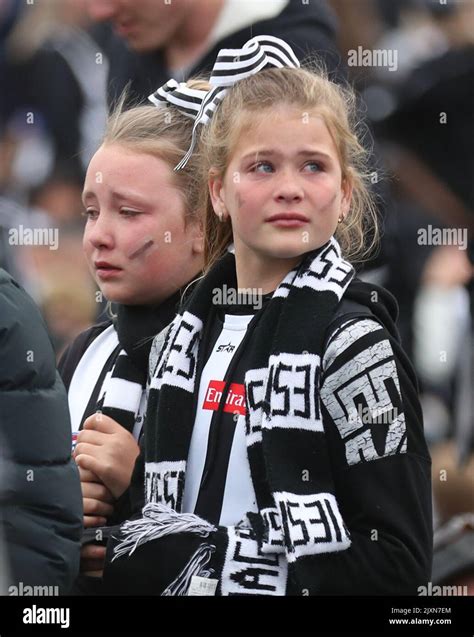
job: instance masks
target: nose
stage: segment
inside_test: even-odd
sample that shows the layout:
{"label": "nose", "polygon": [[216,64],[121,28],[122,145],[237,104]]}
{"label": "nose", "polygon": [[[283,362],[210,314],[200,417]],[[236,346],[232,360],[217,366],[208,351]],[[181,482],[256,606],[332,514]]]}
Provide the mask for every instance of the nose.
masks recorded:
{"label": "nose", "polygon": [[106,214],[100,213],[97,218],[93,222],[89,222],[86,226],[84,234],[84,242],[89,244],[96,249],[112,249],[115,243],[112,225]]}
{"label": "nose", "polygon": [[117,13],[118,8],[119,0],[87,0],[87,7],[88,13],[91,19],[95,21],[100,22],[112,19]]}
{"label": "nose", "polygon": [[281,171],[276,181],[275,200],[283,202],[294,202],[300,201],[304,198],[304,193],[301,182],[291,169]]}

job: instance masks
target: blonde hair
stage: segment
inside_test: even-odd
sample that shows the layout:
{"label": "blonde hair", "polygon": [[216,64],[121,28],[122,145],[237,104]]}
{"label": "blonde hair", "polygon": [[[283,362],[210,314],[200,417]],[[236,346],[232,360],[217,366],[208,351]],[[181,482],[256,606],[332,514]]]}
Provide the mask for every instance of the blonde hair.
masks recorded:
{"label": "blonde hair", "polygon": [[[151,105],[137,105],[125,110],[125,105],[128,99],[127,91],[124,91],[108,119],[102,145],[118,144],[140,153],[150,154],[163,160],[171,169],[173,183],[180,192],[184,203],[186,220],[202,221],[199,207],[202,202],[199,142],[197,144],[196,149],[185,168],[177,172],[173,170],[190,146],[194,121],[182,113],[172,105],[162,108]],[[187,87],[203,90],[210,89],[207,81],[195,79],[187,82]]]}
{"label": "blonde hair", "polygon": [[[370,190],[370,173],[367,165],[369,152],[362,145],[358,135],[359,125],[356,116],[356,97],[351,89],[331,82],[322,68],[284,68],[280,69],[267,69],[237,83],[227,93],[208,126],[203,128],[201,137],[202,179],[206,183],[211,167],[223,179],[238,137],[251,116],[280,105],[296,106],[304,111],[315,110],[323,118],[337,148],[343,179],[348,180],[353,189],[350,210],[343,223],[338,224],[335,235],[339,242],[344,256],[354,261],[361,261],[370,254],[378,239],[378,227],[376,206]],[[204,256],[206,272],[225,251],[226,247],[232,240],[232,228],[229,219],[221,223],[214,212],[208,188],[202,188],[203,201],[201,207],[205,215],[205,245]],[[372,237],[367,241],[368,231]]]}

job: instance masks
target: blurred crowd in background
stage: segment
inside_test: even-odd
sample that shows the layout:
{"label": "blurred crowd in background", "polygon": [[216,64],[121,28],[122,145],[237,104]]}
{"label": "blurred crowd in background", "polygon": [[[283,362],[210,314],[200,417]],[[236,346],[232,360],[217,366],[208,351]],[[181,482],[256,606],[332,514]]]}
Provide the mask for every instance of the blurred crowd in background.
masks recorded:
{"label": "blurred crowd in background", "polygon": [[[474,0],[327,0],[338,26],[338,66],[359,91],[368,140],[375,147],[378,160],[373,182],[379,182],[384,231],[379,253],[361,267],[361,277],[387,287],[397,298],[400,308],[399,328],[404,346],[419,376],[426,435],[433,457],[433,483],[436,527],[434,576],[440,581],[474,581],[474,468],[473,361],[474,97]],[[111,85],[110,68],[122,65],[117,35],[103,10],[106,0],[0,0],[0,266],[8,270],[36,300],[48,324],[58,357],[67,345],[104,312],[105,303],[95,286],[82,253],[81,186],[88,162],[99,144],[113,93],[123,87]],[[18,241],[12,241],[11,229],[58,229],[58,245],[29,245],[26,233],[18,231]],[[384,63],[376,63],[366,52],[391,51]],[[125,37],[121,44],[141,52],[140,45]],[[125,65],[122,75],[134,75]]]}

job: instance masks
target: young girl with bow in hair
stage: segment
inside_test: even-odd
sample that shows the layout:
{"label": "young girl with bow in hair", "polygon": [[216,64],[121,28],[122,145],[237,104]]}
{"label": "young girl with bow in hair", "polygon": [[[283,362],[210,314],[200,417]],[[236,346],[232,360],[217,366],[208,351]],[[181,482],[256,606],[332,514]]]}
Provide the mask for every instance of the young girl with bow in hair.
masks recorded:
{"label": "young girl with bow in hair", "polygon": [[[137,454],[146,402],[145,390],[149,353],[153,337],[172,321],[175,315],[187,284],[199,274],[203,265],[203,249],[201,216],[198,211],[199,187],[196,155],[179,174],[172,171],[190,143],[194,120],[173,106],[166,112],[153,106],[140,106],[124,111],[119,104],[108,122],[103,142],[90,162],[86,176],[83,195],[86,220],[83,240],[84,250],[91,272],[105,298],[112,303],[113,319],[97,324],[79,336],[63,355],[59,367],[67,389],[75,444],[74,454],[81,476],[84,510],[84,533],[81,566],[82,573],[100,574],[106,548],[89,543],[106,537],[105,525],[124,520],[129,515],[127,490]],[[202,96],[207,83],[194,83],[188,94]],[[80,590],[85,593],[94,581],[81,578]]]}
{"label": "young girl with bow in hair", "polygon": [[[117,528],[108,544],[104,580],[111,592],[175,595],[213,594],[230,595],[412,594],[429,579],[432,543],[430,461],[424,438],[414,373],[400,346],[395,325],[396,302],[385,290],[359,281],[349,260],[362,258],[365,234],[373,230],[375,216],[364,167],[365,154],[352,123],[351,94],[317,73],[301,68],[289,45],[275,38],[259,35],[239,50],[221,50],[210,78],[211,90],[205,97],[195,123],[195,140],[202,124],[203,171],[208,180],[205,238],[206,273],[169,327],[156,337],[150,356],[151,377],[143,452],[135,468],[134,482],[144,484],[144,506],[138,517]],[[158,102],[176,86],[170,83],[155,94]],[[177,167],[184,168],[192,156],[193,146]]]}

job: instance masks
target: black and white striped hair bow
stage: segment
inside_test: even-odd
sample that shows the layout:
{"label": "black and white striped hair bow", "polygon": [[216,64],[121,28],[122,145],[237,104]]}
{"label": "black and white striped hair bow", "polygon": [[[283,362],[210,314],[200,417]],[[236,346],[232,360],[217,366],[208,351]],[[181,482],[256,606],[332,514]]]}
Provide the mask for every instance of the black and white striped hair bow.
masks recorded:
{"label": "black and white striped hair bow", "polygon": [[256,36],[245,43],[241,49],[221,49],[218,55],[209,80],[211,89],[207,91],[189,88],[185,83],[179,83],[173,78],[147,98],[158,107],[172,105],[179,109],[185,115],[195,120],[190,147],[183,159],[176,165],[175,170],[180,170],[187,164],[195,146],[197,134],[197,127],[201,124],[207,125],[230,87],[239,81],[255,74],[268,67],[285,67],[296,68],[300,67],[300,63],[292,49],[286,42],[279,38],[272,36]]}

